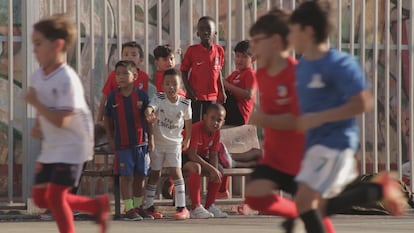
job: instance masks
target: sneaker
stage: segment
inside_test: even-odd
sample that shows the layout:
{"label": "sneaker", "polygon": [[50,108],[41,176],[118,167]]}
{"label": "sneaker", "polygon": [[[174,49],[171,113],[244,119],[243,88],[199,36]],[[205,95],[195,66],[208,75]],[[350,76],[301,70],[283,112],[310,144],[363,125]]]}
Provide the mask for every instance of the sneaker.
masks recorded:
{"label": "sneaker", "polygon": [[216,199],[228,199],[230,196],[230,194],[228,190],[227,190],[223,192],[217,192],[216,195]]}
{"label": "sneaker", "polygon": [[190,212],[190,218],[195,219],[206,219],[214,217],[214,215],[203,207],[202,205],[199,205]]}
{"label": "sneaker", "polygon": [[153,219],[159,219],[163,218],[163,214],[157,210],[156,210],[154,206],[152,206],[148,208],[145,211],[145,213],[153,217]]}
{"label": "sneaker", "polygon": [[213,214],[215,218],[227,218],[228,216],[229,215],[225,212],[223,212],[216,206],[214,205],[216,204],[212,204],[208,209],[209,212]]}
{"label": "sneaker", "polygon": [[187,208],[184,207],[180,209],[178,207],[177,210],[174,216],[174,219],[177,220],[182,220],[189,219],[190,217],[190,213]]}
{"label": "sneaker", "polygon": [[125,212],[123,220],[124,218],[124,220],[135,221],[140,221],[144,219],[137,213],[136,209],[132,208],[134,209],[131,209]]}
{"label": "sneaker", "polygon": [[174,182],[172,178],[170,177],[163,183],[162,188],[162,194],[163,198],[168,199],[174,199]]}
{"label": "sneaker", "polygon": [[99,195],[101,196],[97,196],[95,200],[96,200],[98,208],[97,214],[96,214],[95,218],[95,222],[100,225],[100,231],[101,233],[105,233],[107,229],[107,222],[109,218],[110,207],[109,203],[109,199],[108,195]]}
{"label": "sneaker", "polygon": [[145,220],[154,220],[154,217],[152,215],[142,208],[135,208],[135,211]]}
{"label": "sneaker", "polygon": [[386,210],[391,214],[395,216],[399,216],[404,214],[407,204],[407,202],[401,190],[400,184],[391,177],[390,173],[386,172],[382,172],[375,176],[372,180],[373,183],[376,183],[382,186],[383,196],[381,202]]}
{"label": "sneaker", "polygon": [[39,219],[45,221],[54,221],[54,219],[51,212],[48,209],[47,211],[43,212],[45,213],[39,214]]}

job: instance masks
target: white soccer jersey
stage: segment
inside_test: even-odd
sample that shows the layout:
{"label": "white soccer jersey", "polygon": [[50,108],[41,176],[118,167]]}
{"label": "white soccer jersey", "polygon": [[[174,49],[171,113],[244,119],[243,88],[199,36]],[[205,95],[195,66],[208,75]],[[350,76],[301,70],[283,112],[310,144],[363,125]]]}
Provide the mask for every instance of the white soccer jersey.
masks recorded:
{"label": "white soccer jersey", "polygon": [[178,96],[178,100],[174,103],[170,102],[167,97],[164,93],[157,93],[151,101],[149,106],[153,108],[157,116],[157,121],[154,125],[154,142],[156,146],[176,146],[181,144],[183,139],[181,132],[184,126],[184,120],[190,120],[192,116],[191,101],[180,96]]}
{"label": "white soccer jersey", "polygon": [[60,111],[69,111],[73,112],[72,119],[67,127],[61,128],[56,127],[40,114],[39,118],[40,124],[43,135],[41,152],[37,160],[38,162],[47,163],[58,163],[79,164],[91,159],[93,154],[94,139],[93,132],[93,119],[89,108],[85,100],[83,87],[80,79],[74,70],[66,64],[63,65],[45,77],[42,69],[38,69],[31,77],[31,85],[36,91],[38,100],[50,109]]}

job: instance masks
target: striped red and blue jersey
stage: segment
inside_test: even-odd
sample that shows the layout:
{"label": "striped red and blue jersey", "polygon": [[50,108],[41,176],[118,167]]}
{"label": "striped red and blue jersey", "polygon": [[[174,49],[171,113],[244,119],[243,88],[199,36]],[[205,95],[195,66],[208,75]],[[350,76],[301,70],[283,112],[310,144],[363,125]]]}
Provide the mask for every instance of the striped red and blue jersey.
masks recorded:
{"label": "striped red and blue jersey", "polygon": [[119,89],[112,91],[108,96],[105,108],[105,117],[109,117],[114,126],[114,137],[116,149],[123,149],[142,144],[146,141],[146,122],[144,112],[147,107],[149,102],[147,94],[143,91],[135,87],[129,96],[123,96]]}

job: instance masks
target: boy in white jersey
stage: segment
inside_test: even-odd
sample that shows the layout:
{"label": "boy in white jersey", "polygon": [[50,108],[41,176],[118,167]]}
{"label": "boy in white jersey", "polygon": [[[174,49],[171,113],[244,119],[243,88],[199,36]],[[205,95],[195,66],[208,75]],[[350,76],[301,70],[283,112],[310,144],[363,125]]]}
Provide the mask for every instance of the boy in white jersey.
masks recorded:
{"label": "boy in white jersey", "polygon": [[27,103],[33,106],[37,111],[36,125],[32,130],[32,135],[43,135],[41,151],[36,164],[35,183],[32,190],[32,195],[34,202],[38,207],[50,209],[56,222],[60,232],[75,233],[72,210],[85,212],[94,215],[97,223],[101,225],[101,232],[106,232],[106,221],[109,215],[109,201],[107,195],[98,196],[96,199],[70,194],[69,189],[78,184],[84,162],[92,159],[94,142],[93,137],[93,123],[92,116],[84,97],[84,92],[81,81],[75,71],[64,62],[65,53],[75,40],[76,30],[70,19],[62,15],[55,15],[41,20],[35,24],[32,39],[35,55],[40,67],[31,77],[31,84],[24,97]]}
{"label": "boy in white jersey", "polygon": [[[144,208],[152,215],[156,211],[153,205],[158,180],[161,174],[162,167],[168,168],[169,174],[174,180],[174,187],[176,210],[175,219],[182,220],[189,218],[189,212],[185,206],[185,186],[183,176],[181,171],[182,161],[182,150],[186,150],[189,146],[191,135],[192,113],[190,100],[184,98],[178,95],[180,85],[180,73],[175,69],[169,69],[164,72],[163,83],[163,93],[157,93],[147,108],[145,113],[149,126],[153,130],[149,130],[149,149],[151,152],[151,171],[146,188]],[[184,140],[181,133],[185,125],[186,133]]]}

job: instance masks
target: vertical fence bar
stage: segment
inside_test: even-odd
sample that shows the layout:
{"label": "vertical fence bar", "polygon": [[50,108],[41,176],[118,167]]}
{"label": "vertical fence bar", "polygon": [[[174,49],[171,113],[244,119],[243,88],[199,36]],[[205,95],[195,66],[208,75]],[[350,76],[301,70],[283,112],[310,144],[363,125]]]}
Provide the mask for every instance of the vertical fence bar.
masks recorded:
{"label": "vertical fence bar", "polygon": [[350,54],[354,56],[355,52],[355,45],[354,41],[355,37],[355,0],[351,0],[350,13],[350,22],[351,26],[350,31],[350,36],[349,40],[350,46]]}
{"label": "vertical fence bar", "polygon": [[[117,24],[117,42],[118,60],[121,60],[122,54],[121,55],[122,51],[122,27],[121,8],[122,8],[121,4],[121,0],[118,0],[117,3],[117,18],[116,16]],[[147,51],[146,49],[145,51]]]}
{"label": "vertical fence bar", "polygon": [[[170,1],[170,43],[174,49],[181,47],[180,46],[180,4],[179,0],[173,0],[175,1]],[[176,59],[176,63],[178,64],[178,56],[174,59]]]}
{"label": "vertical fence bar", "polygon": [[148,34],[149,32],[148,25],[149,21],[148,16],[148,11],[149,7],[148,0],[144,0],[144,52],[145,50],[144,57],[144,70],[148,72],[149,68],[149,52],[148,54],[149,48]]}
{"label": "vertical fence bar", "polygon": [[81,10],[80,3],[81,5],[80,0],[76,0],[76,22],[77,35],[76,46],[75,57],[76,55],[76,70],[79,75],[81,71],[81,40],[82,40],[81,36],[80,17],[80,8]]}
{"label": "vertical fence bar", "polygon": [[253,20],[252,25],[257,19],[257,0],[253,0],[253,4],[252,2],[253,6],[252,8],[253,14]]}
{"label": "vertical fence bar", "polygon": [[217,37],[217,43],[219,43],[220,33],[220,29],[219,12],[219,0],[215,0],[215,20],[217,28],[216,33],[217,31],[216,39]]}
{"label": "vertical fence bar", "polygon": [[373,114],[374,112],[373,131],[374,136],[373,141],[373,173],[378,173],[378,125],[377,127],[378,119],[378,64],[378,1],[374,1],[374,23],[373,56],[373,87],[374,105],[374,109]]}
{"label": "vertical fence bar", "polygon": [[[188,18],[189,26],[188,31],[189,41],[189,45],[192,45],[193,43],[193,26],[194,28],[193,21],[193,0],[188,0]],[[183,53],[185,52],[184,50]]]}
{"label": "vertical fence bar", "polygon": [[[106,82],[106,77],[108,76],[109,64],[108,60],[109,60],[108,41],[108,4],[105,0],[103,12],[104,27],[103,30],[103,51],[104,61],[104,65],[106,68],[104,74],[104,82]],[[108,191],[108,177],[104,177],[104,192],[107,193]]]}
{"label": "vertical fence bar", "polygon": [[341,51],[342,47],[342,0],[338,0],[337,3],[338,4],[337,9],[337,23],[338,27],[337,32],[337,42],[336,46],[339,51]]}
{"label": "vertical fence bar", "polygon": [[14,98],[14,70],[13,39],[14,41],[13,34],[13,16],[14,18],[13,11],[13,0],[8,0],[8,33],[7,39],[8,43],[8,73],[9,95],[8,113],[9,117],[8,122],[8,186],[7,184],[8,190],[8,198],[10,203],[13,203],[13,190],[14,178],[13,174],[14,166],[14,138],[13,134],[14,128],[14,106],[13,102]]}
{"label": "vertical fence bar", "polygon": [[399,174],[398,178],[401,179],[402,177],[402,168],[401,170],[402,162],[402,124],[401,120],[402,116],[401,111],[402,113],[402,68],[401,70],[402,63],[401,59],[402,49],[402,44],[401,46],[402,38],[402,4],[401,0],[398,0],[397,3],[397,57],[398,55],[397,62],[397,73],[396,71],[397,77],[397,109],[398,107],[397,114],[397,135],[398,151],[397,158],[398,174]]}
{"label": "vertical fence bar", "polygon": [[163,44],[162,35],[162,0],[158,0],[157,3],[157,37],[158,45],[159,45]]}
{"label": "vertical fence bar", "polygon": [[266,11],[269,11],[271,7],[271,3],[270,0],[266,0]]}
{"label": "vertical fence bar", "polygon": [[206,0],[202,0],[201,5],[201,10],[202,16],[205,16],[206,14]]}
{"label": "vertical fence bar", "polygon": [[67,0],[62,0],[62,13],[66,13],[67,9]]}
{"label": "vertical fence bar", "polygon": [[232,16],[232,8],[231,10],[232,4],[232,0],[227,0],[227,33],[226,48],[227,58],[225,59],[226,61],[226,72],[225,76],[226,76],[230,73],[231,69],[232,54],[231,50],[232,44],[232,24],[231,20]]}
{"label": "vertical fence bar", "polygon": [[53,14],[53,0],[49,0],[48,3],[48,14],[51,15]]}
{"label": "vertical fence bar", "polygon": [[[89,78],[89,82],[90,107],[92,111],[93,119],[95,119],[95,108],[94,99],[95,93],[94,89],[95,71],[95,29],[94,24],[95,26],[94,17],[94,0],[90,0],[90,7],[89,18],[90,28],[89,32],[90,50],[90,63]],[[90,187],[91,191],[89,192],[93,195],[95,195],[96,179],[92,177],[91,178],[91,182],[92,180]],[[92,169],[94,169],[95,163],[92,163]]]}
{"label": "vertical fence bar", "polygon": [[385,116],[384,115],[385,122],[385,148],[386,170],[390,172],[390,166],[391,162],[390,155],[390,61],[390,27],[390,1],[385,1],[385,49],[385,59],[384,57],[385,63],[385,97],[384,106],[385,112],[384,110]]}
{"label": "vertical fence bar", "polygon": [[410,43],[409,47],[410,51],[410,74],[409,74],[411,78],[410,81],[409,93],[410,97],[410,154],[409,152],[410,158],[409,157],[411,167],[410,165],[411,176],[410,178],[411,190],[413,190],[414,184],[414,129],[414,82],[412,78],[414,77],[414,32],[413,28],[414,24],[414,18],[412,15],[414,11],[414,2],[412,1],[411,0],[410,9],[411,14],[410,17]]}
{"label": "vertical fence bar", "polygon": [[[365,28],[366,22],[366,1],[361,1],[361,10],[362,14],[361,21],[361,57],[360,55],[361,59],[360,58],[361,63],[361,67],[365,67],[366,55],[366,32]],[[362,114],[361,119],[361,172],[362,174],[366,174],[366,127],[365,121],[366,119],[365,114]]]}
{"label": "vertical fence bar", "polygon": [[130,2],[131,8],[131,41],[135,41],[136,36],[134,35],[136,35],[135,28],[135,0],[131,0]]}
{"label": "vertical fence bar", "polygon": [[[236,16],[237,28],[236,32],[238,33],[237,38],[237,40],[243,40],[245,37],[245,0],[239,0],[236,6],[237,8],[236,12]],[[229,49],[231,49],[230,47]]]}

